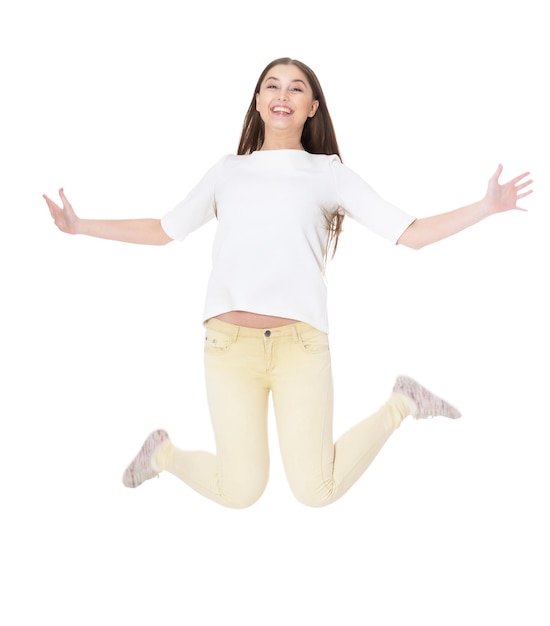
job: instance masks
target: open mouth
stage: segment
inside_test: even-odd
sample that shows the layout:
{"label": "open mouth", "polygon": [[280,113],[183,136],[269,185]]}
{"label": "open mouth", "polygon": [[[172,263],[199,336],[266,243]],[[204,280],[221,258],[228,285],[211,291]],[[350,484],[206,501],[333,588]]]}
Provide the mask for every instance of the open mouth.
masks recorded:
{"label": "open mouth", "polygon": [[275,113],[284,115],[288,115],[292,114],[292,110],[288,107],[282,106],[275,106],[271,109],[273,113]]}

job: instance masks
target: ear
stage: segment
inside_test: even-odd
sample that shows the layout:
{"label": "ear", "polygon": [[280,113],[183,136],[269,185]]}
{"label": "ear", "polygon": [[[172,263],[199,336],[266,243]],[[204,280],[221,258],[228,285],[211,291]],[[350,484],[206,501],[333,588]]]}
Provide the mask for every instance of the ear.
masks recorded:
{"label": "ear", "polygon": [[314,117],[317,111],[319,106],[319,102],[318,100],[314,100],[312,104],[312,106],[310,112],[308,116],[311,118]]}
{"label": "ear", "polygon": [[258,103],[259,93],[257,93],[255,95],[256,109],[258,112]]}

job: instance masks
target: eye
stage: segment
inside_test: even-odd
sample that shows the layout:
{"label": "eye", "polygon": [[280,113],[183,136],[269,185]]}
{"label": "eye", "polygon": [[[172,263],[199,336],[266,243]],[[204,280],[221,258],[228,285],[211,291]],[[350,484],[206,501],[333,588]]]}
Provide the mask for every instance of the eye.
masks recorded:
{"label": "eye", "polygon": [[276,89],[277,87],[277,85],[273,84],[269,84],[265,87],[268,89]]}
{"label": "eye", "polygon": [[301,92],[299,93],[303,92],[303,89],[299,87],[293,87],[291,90],[295,92]]}

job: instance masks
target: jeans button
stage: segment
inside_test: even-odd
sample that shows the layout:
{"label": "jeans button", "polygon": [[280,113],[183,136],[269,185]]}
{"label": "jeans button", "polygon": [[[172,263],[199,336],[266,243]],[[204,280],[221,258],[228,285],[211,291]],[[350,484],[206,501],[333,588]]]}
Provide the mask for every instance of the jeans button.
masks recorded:
{"label": "jeans button", "polygon": [[264,333],[265,338],[266,337],[270,337],[271,336],[271,332],[270,330],[266,330]]}

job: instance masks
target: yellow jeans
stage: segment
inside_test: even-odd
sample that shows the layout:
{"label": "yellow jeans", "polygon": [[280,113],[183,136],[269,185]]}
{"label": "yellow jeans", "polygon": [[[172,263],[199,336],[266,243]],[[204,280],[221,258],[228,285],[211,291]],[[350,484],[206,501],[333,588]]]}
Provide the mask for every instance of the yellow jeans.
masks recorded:
{"label": "yellow jeans", "polygon": [[230,508],[242,508],[252,505],[262,495],[268,480],[269,462],[267,413],[269,393],[272,398],[283,465],[292,491],[298,500],[307,506],[324,506],[340,498],[364,472],[392,433],[397,429],[409,410],[403,398],[395,394],[374,414],[355,425],[333,443],[333,388],[328,336],[303,322],[267,330],[245,328],[212,319],[206,324],[205,369],[208,401],[216,444],[216,454],[200,451],[184,451],[167,442],[158,448],[153,458],[155,467],[172,473],[198,492],[216,502]]}

